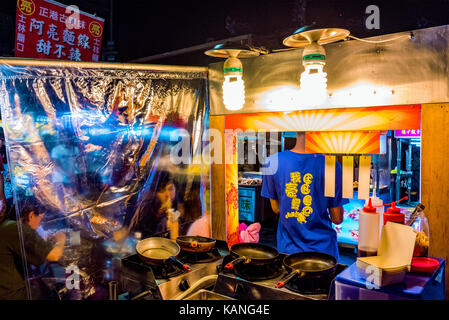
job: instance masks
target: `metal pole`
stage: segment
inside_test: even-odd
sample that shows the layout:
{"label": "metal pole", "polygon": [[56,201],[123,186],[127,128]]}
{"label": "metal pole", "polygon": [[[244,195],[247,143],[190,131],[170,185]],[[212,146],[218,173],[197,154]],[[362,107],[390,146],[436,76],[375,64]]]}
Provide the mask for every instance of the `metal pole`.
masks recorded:
{"label": "metal pole", "polygon": [[79,68],[106,69],[116,69],[137,70],[156,71],[179,72],[208,72],[208,67],[183,66],[161,65],[151,65],[137,64],[123,63],[101,62],[80,62],[74,61],[52,60],[45,60],[22,58],[0,58],[0,65],[23,66],[31,66],[54,67]]}
{"label": "metal pole", "polygon": [[407,162],[407,171],[410,173],[408,177],[408,199],[407,203],[410,203],[411,201],[411,191],[412,173],[412,145],[409,141],[409,146]]}
{"label": "metal pole", "polygon": [[113,4],[114,0],[110,0],[110,24],[109,37],[109,41],[113,42]]}
{"label": "metal pole", "polygon": [[246,35],[240,36],[224,39],[203,44],[185,48],[172,51],[154,55],[136,59],[129,61],[135,63],[141,63],[175,56],[183,54],[202,50],[209,49],[213,47],[218,44],[221,44],[227,42],[236,42],[240,41],[241,42],[245,40],[251,44],[251,40],[252,34],[248,34]]}
{"label": "metal pole", "polygon": [[400,199],[400,179],[401,173],[400,175],[401,167],[401,143],[402,145],[401,139],[397,139],[397,167],[396,180],[396,197],[394,201],[396,201]]}

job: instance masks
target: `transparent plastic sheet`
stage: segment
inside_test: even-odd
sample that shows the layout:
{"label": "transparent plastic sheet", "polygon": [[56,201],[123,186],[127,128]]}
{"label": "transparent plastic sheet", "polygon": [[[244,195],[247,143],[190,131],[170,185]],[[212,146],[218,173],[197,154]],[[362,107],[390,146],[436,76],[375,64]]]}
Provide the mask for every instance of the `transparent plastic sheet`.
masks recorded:
{"label": "transparent plastic sheet", "polygon": [[[180,213],[178,221],[180,235],[186,234],[193,223],[202,219],[210,220],[209,208],[210,186],[209,165],[204,163],[202,151],[208,142],[209,110],[207,95],[207,72],[161,71],[1,65],[0,101],[17,216],[23,251],[28,297],[34,299],[104,299],[108,281],[116,278],[115,269],[120,258],[134,252],[136,240],[133,236],[139,231],[143,236],[168,236],[166,212],[159,208],[168,207]],[[63,231],[67,238],[63,254],[58,262],[35,266],[30,263],[33,247],[26,243],[27,227],[20,218],[26,203],[37,204],[45,215],[37,231],[42,238],[52,241],[54,235]],[[182,136],[188,139],[190,152],[186,163],[174,163],[171,158]]]}

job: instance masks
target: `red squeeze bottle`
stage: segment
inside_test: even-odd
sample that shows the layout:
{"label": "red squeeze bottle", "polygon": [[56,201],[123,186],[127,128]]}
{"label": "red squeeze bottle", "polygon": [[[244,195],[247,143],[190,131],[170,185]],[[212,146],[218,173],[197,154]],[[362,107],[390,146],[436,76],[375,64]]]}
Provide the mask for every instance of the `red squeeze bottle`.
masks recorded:
{"label": "red squeeze bottle", "polygon": [[[401,212],[399,207],[398,209],[395,205],[396,201],[395,203],[394,201],[384,214],[383,217],[383,223],[384,225],[389,221],[402,224],[405,224],[405,215]],[[407,197],[406,197],[396,202],[404,200],[404,199],[407,200]]]}

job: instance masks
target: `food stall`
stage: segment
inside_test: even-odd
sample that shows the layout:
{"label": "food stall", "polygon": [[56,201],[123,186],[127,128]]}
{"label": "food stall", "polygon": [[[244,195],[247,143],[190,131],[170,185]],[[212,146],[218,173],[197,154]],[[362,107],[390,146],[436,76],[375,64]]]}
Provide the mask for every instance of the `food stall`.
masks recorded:
{"label": "food stall", "polygon": [[[443,218],[442,213],[446,187],[434,189],[444,178],[441,170],[437,173],[436,160],[438,165],[447,168],[443,160],[446,142],[436,136],[447,137],[446,122],[448,92],[446,82],[447,76],[444,70],[447,60],[446,39],[448,26],[443,26],[364,39],[356,39],[342,42],[324,41],[320,44],[326,49],[327,97],[321,100],[298,94],[304,70],[304,47],[256,56],[241,56],[242,76],[245,88],[245,105],[237,111],[227,108],[224,94],[223,71],[226,79],[226,65],[220,63],[210,64],[209,81],[211,96],[211,127],[221,131],[227,136],[225,148],[227,157],[234,152],[234,159],[228,157],[224,165],[212,165],[212,194],[213,226],[216,238],[226,238],[230,244],[238,241],[237,234],[240,221],[236,193],[239,183],[239,171],[236,155],[242,146],[238,142],[242,132],[257,135],[261,132],[274,132],[273,138],[283,144],[289,132],[305,131],[307,152],[318,152],[342,160],[351,156],[355,170],[355,159],[364,157],[365,161],[365,177],[367,172],[370,177],[370,163],[377,174],[381,168],[390,177],[364,183],[365,195],[360,194],[360,186],[354,185],[357,192],[350,191],[348,198],[352,207],[347,210],[342,226],[346,231],[349,244],[356,246],[358,239],[358,221],[349,221],[354,225],[348,226],[348,220],[356,220],[354,211],[361,208],[374,189],[384,197],[384,204],[400,200],[405,195],[412,199],[411,179],[418,180],[418,187],[414,187],[413,200],[425,204],[431,236],[429,256],[447,258],[448,252],[444,244],[446,237],[447,218]],[[298,30],[294,39],[298,42],[309,40],[314,37],[299,36],[308,30]],[[413,209],[413,204],[409,207],[405,201],[398,204],[407,217]],[[399,140],[398,133],[415,135],[415,140]],[[420,155],[412,155],[422,170],[411,168],[412,150]],[[223,226],[217,216],[226,217],[227,225]],[[327,35],[338,34],[332,29],[326,29]],[[437,154],[429,155],[426,150],[431,150]],[[347,141],[356,141],[353,145]]]}
{"label": "food stall", "polygon": [[[251,223],[272,215],[257,192],[260,183],[257,169],[243,169],[247,174],[239,178],[239,156],[245,141],[251,140],[262,146],[260,162],[267,156],[282,150],[282,135],[299,131],[306,131],[307,153],[324,153],[331,169],[338,160],[347,163],[351,172],[358,160],[359,176],[363,174],[355,194],[353,180],[346,184],[345,198],[365,201],[380,184],[370,185],[371,160],[387,155],[385,139],[395,130],[421,130],[420,202],[425,204],[431,235],[429,256],[440,257],[440,274],[449,255],[446,246],[449,220],[444,214],[448,186],[440,182],[449,179],[445,156],[449,135],[448,127],[447,46],[449,26],[384,36],[362,41],[343,38],[323,44],[326,49],[327,92],[325,98],[318,103],[311,97],[297,96],[300,83],[302,49],[286,50],[263,55],[249,48],[243,49],[242,64],[212,63],[209,68],[126,64],[84,63],[19,59],[0,59],[0,102],[16,211],[19,223],[28,299],[137,299],[160,300],[203,298],[220,299],[329,299],[330,283],[348,267],[333,261],[327,261],[330,266],[320,278],[310,278],[278,288],[277,284],[292,268],[294,261],[284,264],[286,256],[261,244],[246,244],[240,240],[239,222]],[[28,250],[21,215],[28,201],[44,207],[45,215],[38,233],[48,239],[60,232],[65,232],[64,253],[58,263],[47,263],[41,268],[27,264]],[[224,65],[231,76],[245,70],[237,83],[245,82],[244,101],[240,110],[226,109],[223,99],[223,71]],[[241,268],[226,267],[245,256],[252,249],[269,258],[241,264]],[[163,248],[167,251],[163,258],[150,258],[144,251]],[[242,193],[245,218],[240,219],[239,184],[252,192]],[[165,209],[164,219],[155,221],[159,214],[153,208]],[[334,193],[331,174],[326,194]],[[201,226],[193,234],[189,232],[197,223]],[[160,238],[171,238],[170,246]],[[183,241],[177,236],[194,236]],[[62,144],[65,150],[52,151]]]}

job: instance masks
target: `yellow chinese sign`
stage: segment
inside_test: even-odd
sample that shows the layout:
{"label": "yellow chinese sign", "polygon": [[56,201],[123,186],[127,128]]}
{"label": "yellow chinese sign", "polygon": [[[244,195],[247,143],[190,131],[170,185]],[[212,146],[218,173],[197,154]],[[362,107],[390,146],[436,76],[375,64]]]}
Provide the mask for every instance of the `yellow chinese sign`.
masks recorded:
{"label": "yellow chinese sign", "polygon": [[36,7],[34,2],[32,1],[34,0],[18,0],[17,3],[17,5],[20,11],[23,15],[33,15],[35,11]]}
{"label": "yellow chinese sign", "polygon": [[[313,182],[313,174],[307,173],[302,176],[300,172],[290,172],[290,182],[285,184],[285,192],[287,196],[292,199],[291,206],[292,212],[287,212],[285,218],[290,218],[295,217],[300,224],[307,223],[307,218],[313,213],[312,204],[312,196],[310,195],[312,180]],[[298,188],[302,196],[303,197],[298,197]],[[301,202],[303,205],[302,211],[300,208]]]}
{"label": "yellow chinese sign", "polygon": [[91,34],[95,37],[100,37],[102,35],[103,29],[101,25],[95,21],[94,21],[89,24],[89,30]]}

